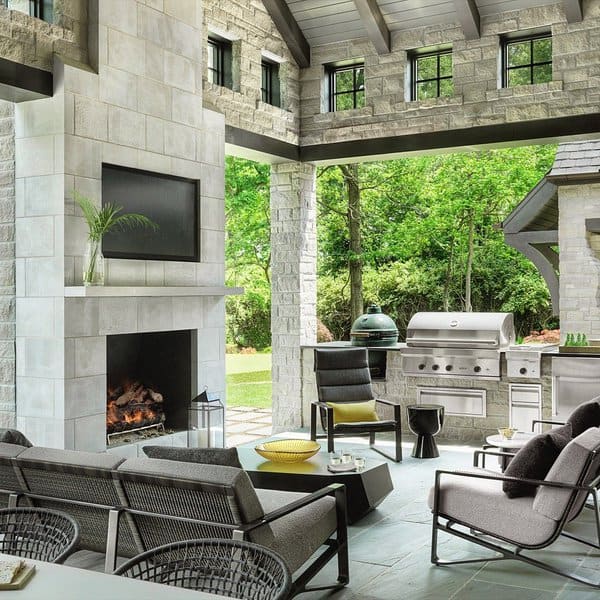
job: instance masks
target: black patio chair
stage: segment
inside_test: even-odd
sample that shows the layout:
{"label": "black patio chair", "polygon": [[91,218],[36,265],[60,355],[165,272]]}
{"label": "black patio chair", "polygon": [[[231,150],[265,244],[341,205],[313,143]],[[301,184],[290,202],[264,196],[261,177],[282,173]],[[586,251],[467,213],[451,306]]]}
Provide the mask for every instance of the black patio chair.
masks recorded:
{"label": "black patio chair", "polygon": [[[319,400],[311,403],[311,439],[327,438],[328,452],[334,452],[334,437],[369,435],[370,447],[387,458],[399,463],[402,459],[401,432],[401,405],[374,396],[372,388],[366,348],[356,347],[352,348],[320,348],[314,350],[314,366]],[[354,403],[375,400],[377,404],[389,406],[393,411],[393,419],[334,423],[334,412],[331,405],[337,403]],[[376,433],[394,432],[395,452],[392,456],[375,446]],[[317,434],[317,411],[319,413],[324,434]]]}
{"label": "black patio chair", "polygon": [[56,510],[33,508],[11,508],[0,510],[0,552],[21,557],[48,562],[61,563],[76,550],[79,539],[79,527],[77,523],[70,515]]}
{"label": "black patio chair", "polygon": [[278,555],[266,548],[249,542],[221,539],[198,539],[171,543],[147,551],[133,558],[114,571],[116,575],[200,591],[227,597],[252,600],[282,600],[288,597],[291,587],[291,576],[286,565]]}

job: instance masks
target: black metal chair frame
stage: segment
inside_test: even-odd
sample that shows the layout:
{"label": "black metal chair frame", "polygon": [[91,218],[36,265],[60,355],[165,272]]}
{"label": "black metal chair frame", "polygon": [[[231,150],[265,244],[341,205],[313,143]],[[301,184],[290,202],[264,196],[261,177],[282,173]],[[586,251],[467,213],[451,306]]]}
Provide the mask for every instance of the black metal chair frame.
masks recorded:
{"label": "black metal chair frame", "polygon": [[[293,582],[289,596],[291,598],[301,593],[324,590],[338,590],[349,584],[349,569],[346,503],[346,490],[343,484],[334,483],[269,513],[251,523],[243,524],[220,523],[212,521],[161,514],[127,507],[115,507],[109,511],[106,565],[111,565],[111,573],[116,567],[116,553],[121,515],[156,517],[167,520],[227,529],[231,531],[233,540],[244,541],[247,535],[252,531],[285,516],[326,496],[331,495],[335,496],[337,525],[335,538],[330,538],[324,543],[326,547]],[[336,584],[323,586],[308,586],[309,581],[337,554],[338,572]],[[189,485],[189,481],[152,475],[152,479],[156,481],[162,480],[169,485]],[[118,478],[136,478],[140,475],[118,472]],[[212,484],[193,484],[206,489],[220,487]]]}
{"label": "black metal chair frame", "polygon": [[[49,509],[25,507],[10,508],[0,509],[0,533],[3,537],[0,544],[0,551],[11,555],[59,564],[63,563],[77,548],[80,536],[80,530],[77,521],[65,512]],[[60,530],[61,540],[56,539],[54,545],[44,538],[47,533],[49,537],[52,531]]]}
{"label": "black metal chair frame", "polygon": [[[330,453],[335,451],[334,438],[353,437],[369,434],[369,447],[381,455],[395,462],[402,462],[401,405],[385,399],[374,397],[376,403],[387,406],[392,407],[394,416],[394,425],[385,430],[371,431],[367,425],[362,429],[358,428],[351,432],[336,432],[334,427],[333,410],[328,404],[322,401],[320,387],[317,381],[318,400],[311,402],[310,431],[311,440],[327,439],[327,451]],[[395,453],[391,455],[375,445],[377,432],[394,432]],[[317,410],[320,413],[321,426],[325,433],[317,433]],[[376,425],[377,421],[372,423]]]}
{"label": "black metal chair frame", "polygon": [[[431,562],[437,566],[446,566],[505,560],[517,560],[552,573],[600,590],[600,581],[596,582],[523,554],[523,550],[533,550],[542,549],[552,544],[561,535],[596,549],[600,549],[600,506],[597,487],[600,482],[600,475],[586,485],[582,485],[598,455],[599,450],[597,447],[589,456],[578,483],[574,484],[511,477],[486,473],[479,473],[443,470],[436,470],[434,492],[431,553]],[[466,523],[443,513],[439,510],[439,497],[441,477],[445,475],[449,475],[470,478],[503,481],[516,481],[533,485],[572,490],[571,496],[561,518],[557,523],[555,531],[544,543],[532,545],[517,544],[513,541],[482,529],[474,528],[472,524]],[[569,515],[578,495],[576,492],[587,492],[592,498],[595,520],[595,541],[583,539],[562,530],[569,521]],[[498,553],[500,556],[461,560],[450,560],[440,559],[438,555],[438,534],[440,530]],[[476,451],[474,461],[476,466],[481,455],[506,456],[510,454],[501,452]],[[503,545],[483,538],[482,536],[490,537],[503,543]],[[455,529],[456,526],[464,527],[466,531]],[[440,522],[441,518],[446,522]]]}
{"label": "black metal chair frame", "polygon": [[[148,581],[192,589],[224,596],[239,598],[250,598],[265,597],[253,586],[256,579],[265,584],[263,590],[272,592],[271,600],[283,600],[288,598],[292,586],[291,575],[287,566],[279,555],[265,547],[253,543],[228,539],[192,539],[162,545],[135,556],[115,570],[112,574]],[[274,566],[278,572],[267,572],[267,566]],[[244,595],[245,587],[249,585],[248,594]],[[261,560],[269,561],[270,565],[262,564]],[[184,556],[178,556],[181,550]]]}

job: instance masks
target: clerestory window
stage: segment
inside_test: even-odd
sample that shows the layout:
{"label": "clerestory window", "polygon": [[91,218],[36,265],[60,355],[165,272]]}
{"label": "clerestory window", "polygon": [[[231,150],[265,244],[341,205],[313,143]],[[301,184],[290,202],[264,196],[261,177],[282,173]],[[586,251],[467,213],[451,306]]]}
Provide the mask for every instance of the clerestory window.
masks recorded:
{"label": "clerestory window", "polygon": [[503,74],[502,87],[509,87],[550,82],[552,78],[552,39],[550,34],[535,35],[516,39],[507,39],[503,41]]}

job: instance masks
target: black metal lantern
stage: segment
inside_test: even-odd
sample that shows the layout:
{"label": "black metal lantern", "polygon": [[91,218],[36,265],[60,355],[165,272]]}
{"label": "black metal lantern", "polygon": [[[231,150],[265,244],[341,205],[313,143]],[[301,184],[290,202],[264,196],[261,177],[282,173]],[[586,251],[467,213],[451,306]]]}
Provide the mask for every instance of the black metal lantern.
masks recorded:
{"label": "black metal lantern", "polygon": [[225,409],[223,404],[219,398],[213,397],[205,390],[193,399],[188,410],[188,447],[212,447],[225,448]]}

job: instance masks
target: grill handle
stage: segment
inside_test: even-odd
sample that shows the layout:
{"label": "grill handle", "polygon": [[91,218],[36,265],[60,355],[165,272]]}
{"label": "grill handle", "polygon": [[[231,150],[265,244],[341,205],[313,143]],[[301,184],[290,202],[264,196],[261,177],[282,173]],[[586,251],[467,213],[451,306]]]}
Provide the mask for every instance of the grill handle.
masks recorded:
{"label": "grill handle", "polygon": [[406,339],[407,345],[414,346],[421,346],[430,347],[433,345],[448,347],[475,348],[482,346],[498,347],[498,339],[468,339],[450,338],[452,339],[435,337],[431,338],[419,337],[420,338],[411,337]]}

